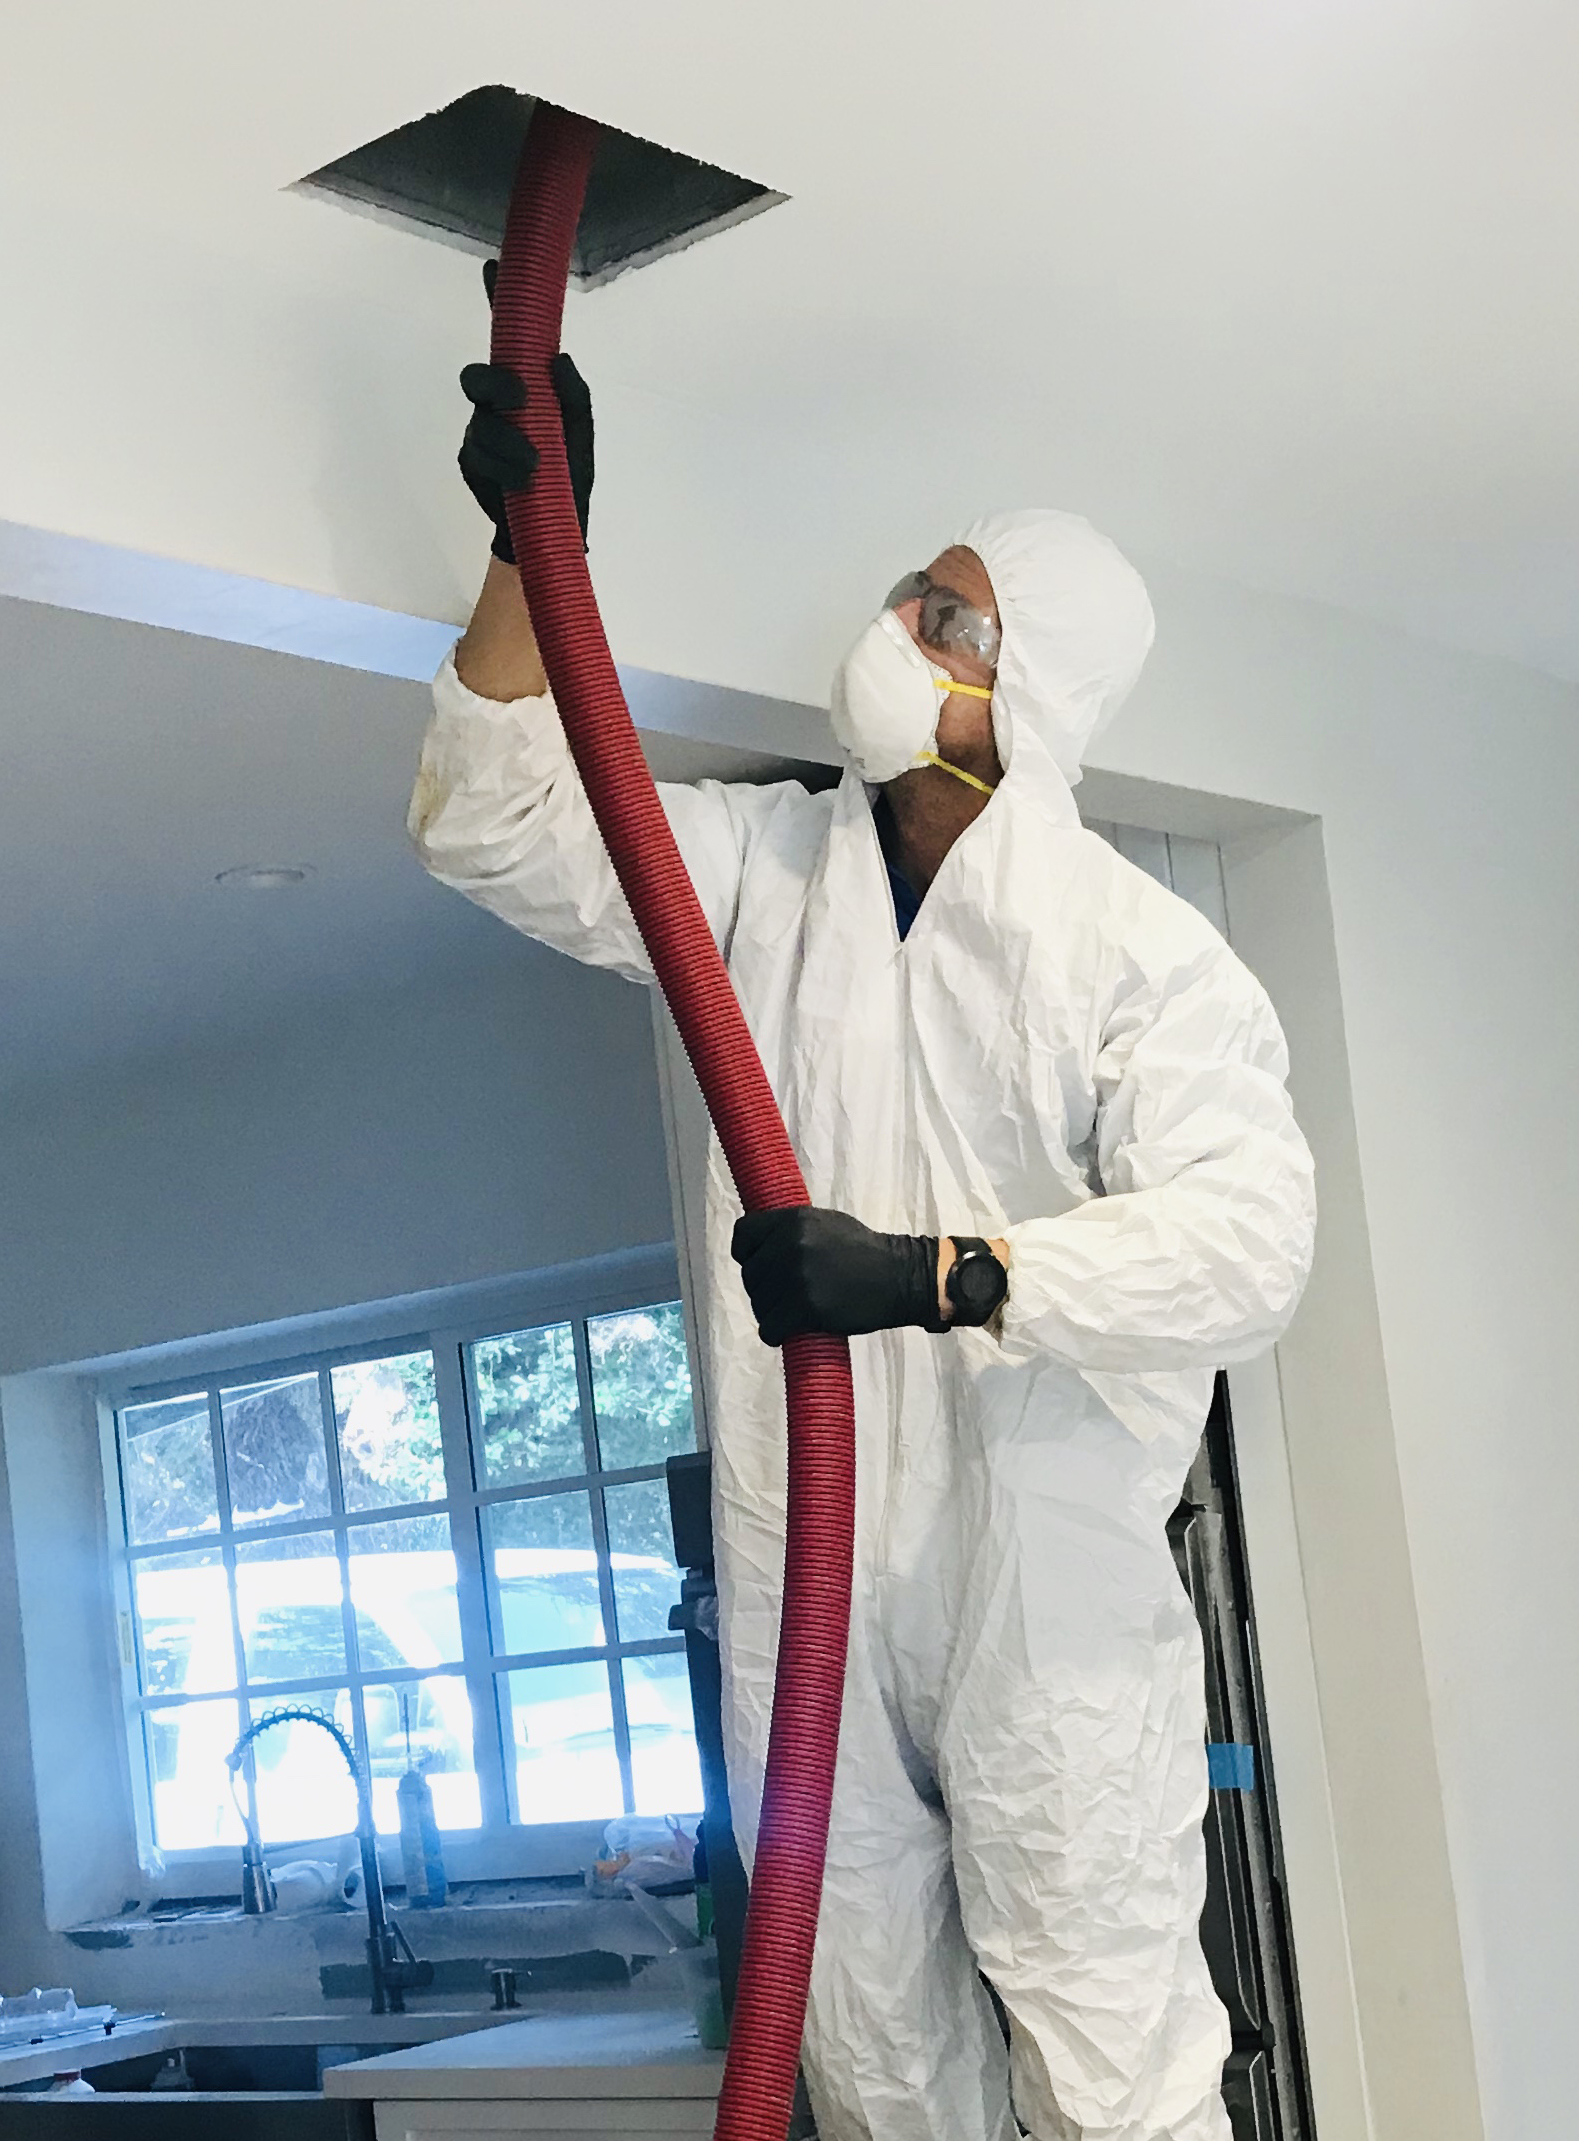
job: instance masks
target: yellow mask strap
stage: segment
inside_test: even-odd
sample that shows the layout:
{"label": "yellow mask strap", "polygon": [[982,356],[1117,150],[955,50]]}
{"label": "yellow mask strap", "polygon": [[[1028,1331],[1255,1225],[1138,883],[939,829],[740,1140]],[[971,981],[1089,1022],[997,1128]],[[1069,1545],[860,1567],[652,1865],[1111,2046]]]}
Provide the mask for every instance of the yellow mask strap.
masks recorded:
{"label": "yellow mask strap", "polygon": [[930,751],[924,751],[918,754],[919,759],[949,773],[971,788],[989,797],[996,792],[992,786]]}
{"label": "yellow mask strap", "polygon": [[945,696],[960,695],[970,696],[990,702],[994,695],[994,687],[975,686],[952,680],[934,679],[936,689]]}

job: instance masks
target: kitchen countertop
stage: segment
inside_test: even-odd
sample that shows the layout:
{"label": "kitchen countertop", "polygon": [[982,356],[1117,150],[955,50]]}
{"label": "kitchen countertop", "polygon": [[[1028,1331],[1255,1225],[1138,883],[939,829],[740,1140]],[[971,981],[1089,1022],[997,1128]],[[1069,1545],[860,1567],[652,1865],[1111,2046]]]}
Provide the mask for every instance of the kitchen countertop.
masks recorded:
{"label": "kitchen countertop", "polygon": [[0,2050],[0,2090],[72,2071],[88,2071],[111,2062],[196,2046],[345,2045],[405,2044],[460,2036],[481,2037],[496,2025],[519,2023],[519,2016],[494,2015],[491,2010],[455,2010],[451,2009],[378,2016],[362,2011],[304,2016],[210,2015],[199,2017],[129,2015],[108,2034],[100,2027],[30,2045]]}
{"label": "kitchen countertop", "polygon": [[657,2009],[633,2013],[542,2014],[330,2069],[323,2078],[326,2096],[396,2100],[435,2099],[717,2099],[723,2072],[722,2054],[703,2048],[689,2010]]}

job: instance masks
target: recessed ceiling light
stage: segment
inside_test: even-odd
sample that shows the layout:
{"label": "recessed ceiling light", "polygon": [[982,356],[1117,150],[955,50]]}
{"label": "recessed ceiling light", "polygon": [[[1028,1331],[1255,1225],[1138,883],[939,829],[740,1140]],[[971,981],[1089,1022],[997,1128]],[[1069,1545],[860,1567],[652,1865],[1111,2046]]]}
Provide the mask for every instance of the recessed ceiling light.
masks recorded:
{"label": "recessed ceiling light", "polygon": [[308,880],[313,874],[310,868],[303,866],[270,865],[266,866],[238,866],[219,872],[215,880],[218,884],[257,890],[274,890],[298,885]]}

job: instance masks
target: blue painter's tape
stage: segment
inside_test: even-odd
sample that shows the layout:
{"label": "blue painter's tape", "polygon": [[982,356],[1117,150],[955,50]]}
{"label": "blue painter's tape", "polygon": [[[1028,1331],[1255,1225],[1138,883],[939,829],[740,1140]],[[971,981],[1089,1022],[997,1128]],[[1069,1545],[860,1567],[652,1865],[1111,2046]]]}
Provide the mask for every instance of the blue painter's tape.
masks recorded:
{"label": "blue painter's tape", "polygon": [[1212,1789],[1252,1792],[1256,1789],[1255,1747],[1245,1743],[1207,1743],[1209,1781]]}

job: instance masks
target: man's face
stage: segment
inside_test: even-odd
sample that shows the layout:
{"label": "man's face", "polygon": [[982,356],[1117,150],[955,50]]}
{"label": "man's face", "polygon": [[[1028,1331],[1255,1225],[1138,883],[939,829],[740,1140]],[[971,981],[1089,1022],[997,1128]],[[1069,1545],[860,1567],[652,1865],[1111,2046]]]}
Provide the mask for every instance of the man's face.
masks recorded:
{"label": "man's face", "polygon": [[[940,553],[926,569],[931,580],[949,588],[996,624],[1001,623],[990,578],[976,552],[956,545]],[[992,740],[991,708],[987,700],[953,694],[942,703],[937,739],[941,756],[978,749]],[[937,649],[922,640],[918,631],[922,604],[919,598],[898,606],[895,612],[928,660],[962,683],[988,687],[994,682],[995,668],[968,650]]]}

